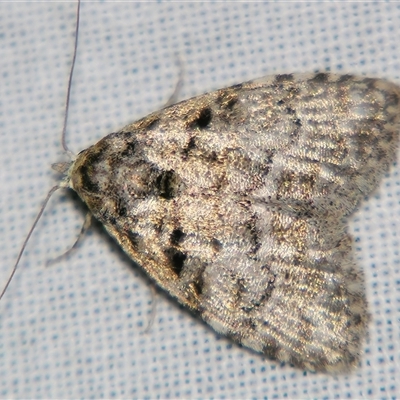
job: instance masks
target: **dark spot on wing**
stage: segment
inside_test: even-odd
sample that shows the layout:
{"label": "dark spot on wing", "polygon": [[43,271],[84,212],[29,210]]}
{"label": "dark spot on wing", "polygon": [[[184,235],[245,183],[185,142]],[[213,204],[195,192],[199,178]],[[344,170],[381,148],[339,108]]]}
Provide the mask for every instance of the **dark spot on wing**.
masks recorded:
{"label": "dark spot on wing", "polygon": [[176,229],[171,233],[170,240],[171,244],[176,246],[180,244],[183,240],[186,235],[185,234],[181,229]]}
{"label": "dark spot on wing", "polygon": [[195,149],[197,147],[196,144],[196,138],[194,137],[190,137],[188,144],[183,148],[182,152],[185,158],[189,155],[191,151]]}
{"label": "dark spot on wing", "polygon": [[235,105],[238,101],[238,95],[236,90],[231,90],[231,88],[227,88],[229,89],[224,89],[220,91],[219,97],[217,98],[217,102],[223,110],[228,111],[232,111]]}
{"label": "dark spot on wing", "polygon": [[123,200],[122,198],[118,197],[115,202],[115,211],[117,215],[121,217],[125,217],[127,214],[127,209],[126,204]]}
{"label": "dark spot on wing", "polygon": [[196,293],[199,297],[202,294],[204,283],[202,275],[199,275],[195,281],[193,281],[193,286]]}
{"label": "dark spot on wing", "polygon": [[141,235],[139,233],[130,231],[125,231],[126,236],[129,240],[133,248],[134,248],[137,250],[139,248],[142,241]]}
{"label": "dark spot on wing", "polygon": [[169,264],[173,271],[179,276],[184,266],[184,263],[187,257],[187,255],[173,247],[166,249],[165,254],[169,260]]}
{"label": "dark spot on wing", "polygon": [[286,110],[287,114],[292,115],[294,115],[296,113],[294,109],[290,107],[287,107]]}
{"label": "dark spot on wing", "polygon": [[193,129],[194,128],[204,129],[208,127],[212,120],[212,110],[208,107],[201,109],[200,111],[195,117],[189,121],[189,128]]}
{"label": "dark spot on wing", "polygon": [[127,142],[124,149],[121,152],[121,157],[126,157],[133,156],[135,153],[136,141],[130,138],[130,141]]}
{"label": "dark spot on wing", "polygon": [[160,175],[158,175],[155,181],[155,185],[159,196],[168,200],[172,199],[178,194],[180,186],[181,181],[175,172],[171,170],[167,171],[163,171]]}
{"label": "dark spot on wing", "polygon": [[338,82],[347,83],[349,81],[353,80],[354,78],[355,77],[349,74],[345,74],[347,75],[341,75],[338,81]]}
{"label": "dark spot on wing", "polygon": [[243,84],[241,83],[234,85],[229,87],[228,89],[230,89],[234,90],[239,91],[243,88]]}
{"label": "dark spot on wing", "polygon": [[275,76],[275,84],[277,84],[279,85],[283,83],[289,83],[293,82],[293,78],[294,78],[292,74],[280,74]]}
{"label": "dark spot on wing", "polygon": [[309,80],[312,81],[320,83],[325,83],[329,78],[329,74],[327,73],[317,73],[314,77]]}
{"label": "dark spot on wing", "polygon": [[211,244],[213,248],[216,252],[219,252],[221,250],[223,246],[221,242],[215,238],[214,238],[211,240]]}

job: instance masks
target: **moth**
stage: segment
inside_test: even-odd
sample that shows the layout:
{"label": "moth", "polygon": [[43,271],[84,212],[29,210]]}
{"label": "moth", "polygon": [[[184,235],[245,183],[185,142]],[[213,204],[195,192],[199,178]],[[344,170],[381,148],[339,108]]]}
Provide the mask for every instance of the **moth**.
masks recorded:
{"label": "moth", "polygon": [[69,166],[63,185],[74,190],[125,252],[146,271],[157,284],[220,333],[243,345],[274,359],[313,371],[341,371],[350,369],[358,363],[369,319],[362,272],[355,266],[351,238],[347,231],[347,220],[359,204],[376,186],[395,158],[398,140],[400,112],[399,100],[400,88],[384,80],[319,73],[267,77],[208,93],[165,108],[110,134],[79,154]]}

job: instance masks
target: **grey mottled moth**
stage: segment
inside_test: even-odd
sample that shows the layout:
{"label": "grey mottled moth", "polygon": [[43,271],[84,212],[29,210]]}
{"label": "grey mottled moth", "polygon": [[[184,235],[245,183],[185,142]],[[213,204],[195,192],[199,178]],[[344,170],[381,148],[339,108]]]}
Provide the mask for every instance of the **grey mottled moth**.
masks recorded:
{"label": "grey mottled moth", "polygon": [[205,94],[165,108],[110,134],[66,163],[56,166],[66,174],[60,186],[73,189],[129,256],[143,268],[157,284],[202,318],[218,332],[266,356],[293,364],[300,368],[319,371],[346,371],[358,363],[369,320],[362,273],[354,263],[351,238],[347,232],[347,221],[362,199],[374,190],[395,158],[399,128],[399,87],[383,80],[352,76],[319,73],[277,75],[263,78]]}

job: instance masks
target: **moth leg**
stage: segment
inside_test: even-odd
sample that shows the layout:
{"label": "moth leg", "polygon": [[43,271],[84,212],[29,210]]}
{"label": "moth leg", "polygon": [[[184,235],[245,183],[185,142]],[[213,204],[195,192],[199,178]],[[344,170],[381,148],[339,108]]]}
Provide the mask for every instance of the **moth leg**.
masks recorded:
{"label": "moth leg", "polygon": [[70,254],[70,253],[76,249],[79,242],[90,226],[92,221],[92,213],[88,212],[85,217],[85,219],[80,232],[78,236],[75,241],[70,248],[60,255],[53,259],[47,261],[46,266],[49,266],[59,261],[63,258]]}
{"label": "moth leg", "polygon": [[176,63],[179,68],[178,80],[177,81],[173,92],[170,97],[167,101],[164,107],[167,107],[172,105],[178,102],[179,95],[183,85],[184,68],[183,64],[182,59],[178,54],[175,55],[176,61]]}
{"label": "moth leg", "polygon": [[157,301],[158,297],[155,285],[153,282],[150,285],[152,301],[151,302],[151,313],[147,323],[147,327],[144,329],[143,334],[147,334],[153,326],[157,310]]}

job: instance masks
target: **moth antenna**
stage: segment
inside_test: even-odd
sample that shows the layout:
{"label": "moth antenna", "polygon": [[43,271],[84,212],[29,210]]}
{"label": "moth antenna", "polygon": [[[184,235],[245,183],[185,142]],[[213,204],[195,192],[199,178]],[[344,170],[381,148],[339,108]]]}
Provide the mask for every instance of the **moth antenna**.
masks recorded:
{"label": "moth antenna", "polygon": [[[73,56],[68,82],[65,109],[64,119],[61,138],[62,146],[66,153],[72,158],[73,154],[66,144],[65,136],[66,138],[66,129],[67,125],[70,100],[71,86],[75,64],[77,52],[78,39],[80,15],[80,0],[77,1],[77,13],[75,33],[75,38]],[[33,224],[26,237],[21,248],[11,273],[0,295],[0,300],[1,300],[10,284],[12,279],[15,274],[21,258],[25,250],[26,246],[42,215],[53,193],[59,189],[65,187],[64,183],[55,186],[49,191],[41,208],[35,219]]]}
{"label": "moth antenna", "polygon": [[8,279],[0,295],[0,300],[1,300],[7,289],[17,269],[20,260],[23,254],[27,244],[38,222],[41,217],[48,202],[54,192],[59,189],[63,187],[62,185],[57,185],[52,188],[48,193],[44,202],[39,212],[36,217],[34,222],[25,239],[22,246],[17,258],[16,262]]}
{"label": "moth antenna", "polygon": [[80,8],[81,0],[78,0],[77,7],[77,14],[75,32],[75,38],[73,55],[71,68],[68,81],[66,101],[65,108],[64,120],[62,132],[62,136],[61,140],[62,142],[62,146],[66,153],[72,158],[74,154],[68,147],[66,143],[66,131],[68,119],[70,100],[71,88],[76,59],[78,43],[79,32],[80,18]]}

